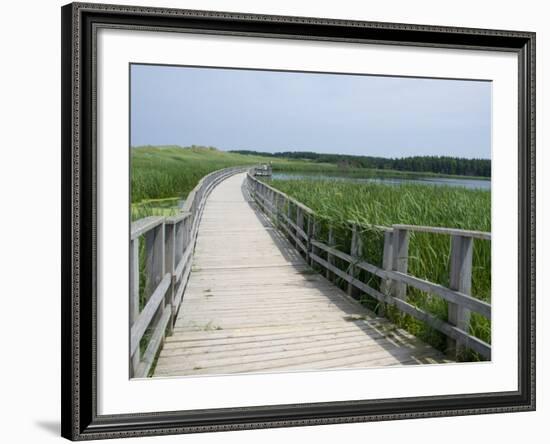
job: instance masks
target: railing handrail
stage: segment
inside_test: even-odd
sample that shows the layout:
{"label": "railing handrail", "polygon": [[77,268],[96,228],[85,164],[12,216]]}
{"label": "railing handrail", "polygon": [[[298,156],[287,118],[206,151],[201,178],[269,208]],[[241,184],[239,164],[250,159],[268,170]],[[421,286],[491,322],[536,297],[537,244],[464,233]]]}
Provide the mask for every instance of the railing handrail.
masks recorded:
{"label": "railing handrail", "polygon": [[[469,313],[473,311],[491,320],[491,304],[476,298],[470,294],[472,270],[473,239],[491,240],[491,233],[478,231],[449,228],[396,224],[391,227],[361,224],[349,222],[352,233],[351,251],[347,253],[316,239],[316,220],[327,220],[320,217],[312,210],[288,195],[253,177],[249,170],[247,180],[250,193],[262,211],[273,218],[298,250],[311,265],[316,264],[325,269],[326,277],[333,280],[337,277],[348,283],[348,294],[353,294],[358,289],[368,294],[381,303],[393,305],[399,310],[427,323],[450,338],[454,350],[464,347],[470,348],[486,358],[491,358],[491,345],[469,334]],[[409,231],[425,232],[452,236],[451,253],[450,288],[407,274]],[[405,301],[407,285],[438,296],[446,300],[449,306],[448,323],[429,313]],[[382,267],[371,264],[361,258],[362,241],[358,234],[362,228],[376,228],[384,232],[384,254]],[[381,292],[357,279],[358,270],[363,270],[382,278]],[[336,257],[348,263],[348,270],[339,269],[332,260]],[[333,227],[329,227],[329,244],[333,243]],[[291,217],[291,205],[295,206],[295,218]],[[326,254],[327,260],[323,259],[319,254]]]}
{"label": "railing handrail", "polygon": [[[199,223],[206,200],[213,188],[221,181],[234,174],[246,171],[246,167],[230,167],[214,171],[202,177],[190,193],[179,213],[172,216],[150,216],[132,222],[130,230],[130,283],[130,371],[132,377],[142,377],[147,376],[166,334],[170,333],[180,306],[191,269],[192,255],[197,236]],[[143,310],[139,309],[140,290],[139,285],[139,246],[140,238],[144,238],[146,247],[146,259],[148,295]],[[143,354],[140,349],[140,343],[147,331],[153,329]]]}
{"label": "railing handrail", "polygon": [[397,229],[401,229],[410,231],[423,232],[437,234],[441,234],[456,235],[484,240],[491,240],[491,232],[486,232],[471,230],[444,227],[422,226],[416,225],[396,224],[391,227]]}

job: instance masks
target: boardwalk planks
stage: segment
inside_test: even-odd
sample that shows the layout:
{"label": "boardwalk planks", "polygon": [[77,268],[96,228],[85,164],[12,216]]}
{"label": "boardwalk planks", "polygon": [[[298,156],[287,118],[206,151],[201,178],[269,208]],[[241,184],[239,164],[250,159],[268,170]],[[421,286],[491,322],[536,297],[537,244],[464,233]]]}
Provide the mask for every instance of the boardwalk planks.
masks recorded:
{"label": "boardwalk planks", "polygon": [[201,220],[189,279],[172,335],[167,337],[153,376],[168,376],[323,369],[445,362],[445,357],[413,336],[370,312],[319,274],[313,272],[306,262],[249,198],[244,185],[245,174],[239,174],[222,181],[209,196]]}

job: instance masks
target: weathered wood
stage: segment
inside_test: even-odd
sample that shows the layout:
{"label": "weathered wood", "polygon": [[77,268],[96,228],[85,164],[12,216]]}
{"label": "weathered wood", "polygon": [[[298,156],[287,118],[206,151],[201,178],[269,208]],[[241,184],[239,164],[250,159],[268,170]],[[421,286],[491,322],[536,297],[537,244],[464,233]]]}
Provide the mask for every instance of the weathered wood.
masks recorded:
{"label": "weathered wood", "polygon": [[156,227],[164,223],[165,218],[158,216],[152,216],[143,218],[131,223],[131,240],[135,239]]}
{"label": "weathered wood", "polygon": [[[383,252],[382,267],[384,271],[391,271],[393,264],[393,230],[384,232],[384,241]],[[385,294],[389,294],[391,290],[391,280],[383,278],[381,279],[380,288],[381,292]],[[378,313],[382,316],[385,314],[385,304],[380,302]]]}
{"label": "weathered wood", "polygon": [[332,256],[337,257],[349,263],[353,263],[356,268],[359,268],[382,278],[387,279],[388,277],[383,269],[364,261],[359,260],[346,253],[344,253],[334,248],[322,243],[317,241],[313,241],[313,244],[318,248],[326,252]]}
{"label": "weathered wood", "polygon": [[347,282],[348,284],[358,288],[360,290],[373,297],[379,301],[384,302],[391,302],[392,298],[391,296],[387,296],[381,293],[370,286],[355,278],[346,272],[331,264],[330,264],[319,256],[312,254],[311,257],[319,264],[328,269],[337,276]]}
{"label": "weathered wood", "polygon": [[[190,255],[204,206],[204,201],[214,187],[224,179],[243,170],[242,168],[230,168],[214,172],[202,178],[197,185],[189,194],[181,213],[170,217],[147,217],[132,223],[131,230],[130,275],[131,279],[130,287],[131,363],[131,376],[136,376],[155,358],[148,355],[159,348],[155,345],[156,337],[169,332],[179,305],[186,282],[181,279],[182,273],[185,280],[188,275],[190,267],[189,261],[185,260],[185,251]],[[138,244],[140,236],[145,236],[146,273],[147,277],[144,293],[146,302],[144,310],[139,313],[139,253]],[[155,328],[155,334],[149,343],[144,356],[144,360],[140,362],[139,342],[145,330]],[[181,270],[177,274],[176,264],[182,264]],[[168,277],[169,288],[164,288]],[[191,246],[183,251],[186,244]],[[165,310],[165,306],[170,308]]]}
{"label": "weathered wood", "polygon": [[317,235],[317,224],[315,218],[312,214],[308,214],[307,218],[308,222],[307,223],[307,238],[306,236],[307,244],[307,249],[306,260],[310,266],[313,266],[313,262],[310,257],[310,252],[316,253],[315,246],[311,243]]}
{"label": "weathered wood", "polygon": [[298,235],[300,236],[304,239],[308,239],[308,235],[306,231],[305,231],[285,215],[281,215],[286,223],[287,224],[295,231],[297,236]]}
{"label": "weathered wood", "polygon": [[130,354],[133,355],[139,346],[139,343],[145,332],[150,325],[153,318],[157,312],[162,311],[163,301],[171,282],[171,276],[167,273],[141,312],[136,320],[131,327]]}
{"label": "weathered wood", "polygon": [[[140,292],[139,283],[139,237],[138,237],[130,241],[130,304],[129,308],[130,316],[130,325],[133,325],[139,316],[140,309],[139,304],[139,296]],[[132,377],[136,375],[140,360],[140,354],[138,349],[135,353],[131,354],[130,361],[130,376]]]}
{"label": "weathered wood", "polygon": [[[292,328],[285,327],[257,329],[252,332],[242,330],[221,331],[211,332],[207,338],[200,332],[185,332],[168,337],[165,346],[167,352],[166,355],[185,352],[189,354],[205,351],[204,347],[208,347],[209,351],[217,349],[225,351],[227,345],[233,350],[241,348],[255,348],[273,344],[280,345],[295,344],[326,340],[332,338],[340,339],[345,338],[364,340],[363,331],[353,322],[344,327],[339,323],[334,322],[330,323],[323,323],[316,326],[296,326]],[[364,324],[373,331],[383,335],[383,323],[377,323],[373,321]]]}
{"label": "weathered wood", "polygon": [[[451,289],[456,290],[466,295],[471,294],[472,266],[473,244],[473,238],[460,235],[452,235],[451,240],[450,267],[450,275],[449,284]],[[469,328],[470,312],[465,304],[457,301],[448,301],[448,322],[456,326],[462,331],[469,332]],[[447,344],[447,350],[449,355],[459,357],[463,352],[463,343],[457,342],[451,338]]]}
{"label": "weathered wood", "polygon": [[151,295],[164,276],[165,263],[164,250],[164,224],[161,224],[145,233],[146,268],[147,276],[145,293],[147,298]]}
{"label": "weathered wood", "polygon": [[[249,218],[240,213],[235,215],[239,221],[225,220],[233,217],[224,203],[223,211],[211,211],[203,222],[204,238],[199,234],[193,267],[184,267],[190,277],[188,285],[179,284],[176,298],[186,291],[183,303],[194,317],[195,321],[178,321],[174,331],[179,342],[184,334],[219,335],[218,329],[247,332],[248,337],[258,337],[253,333],[273,329],[286,332],[299,321],[299,328],[310,329],[322,325],[339,326],[338,316],[334,316],[331,306],[320,305],[324,292],[339,293],[338,289],[320,281],[318,275],[303,274],[300,282],[300,272],[292,271],[290,281],[283,271],[294,269],[303,260],[292,247],[284,249],[283,257],[293,258],[288,262],[292,267],[281,268],[285,262],[275,256],[277,249],[262,246],[253,238],[247,241],[245,254],[234,254],[242,243],[243,230],[247,231],[248,221],[262,221],[257,217]],[[335,275],[381,302],[394,304],[398,309],[427,323],[485,356],[490,355],[490,346],[404,301],[378,291],[357,279],[356,272],[365,270],[383,278],[382,287],[390,280],[396,285],[409,284],[464,305],[490,316],[490,306],[459,291],[449,289],[407,275],[403,263],[409,254],[403,242],[388,241],[386,232],[384,262],[382,269],[358,259],[360,246],[357,241],[351,254],[343,253],[314,239],[311,226],[312,212],[287,196],[262,183],[250,180],[250,193],[265,213],[270,215],[305,254],[306,258],[325,268],[329,274]],[[238,358],[231,355],[236,350],[247,350],[240,358],[257,356],[246,342],[239,347],[225,350],[223,346],[204,348],[198,346],[193,353],[184,353],[186,357],[216,352],[222,353],[202,361],[219,363],[212,370],[186,367],[185,374],[218,372],[220,361],[224,371],[231,372],[231,363],[219,360],[224,357],[237,360],[234,366],[239,367]],[[440,357],[433,359],[431,349],[425,357],[417,350],[417,355],[414,359],[405,352],[397,351],[391,355],[403,354],[408,357],[396,362],[404,363],[442,362]],[[350,366],[363,365],[363,357],[345,359],[339,358],[323,359],[323,364],[331,368],[333,363],[346,361]],[[337,268],[333,262],[334,257],[341,258],[354,268],[351,275]],[[396,360],[384,358],[374,359],[369,355],[369,362],[382,365],[392,365]],[[388,258],[389,243],[392,257],[394,244],[397,250],[406,252],[395,264],[395,257]],[[250,234],[268,233],[272,228],[262,222],[263,228],[251,228]],[[234,193],[230,199],[211,198],[215,208],[223,202],[233,203]],[[283,340],[271,341],[271,354],[284,352],[276,347]],[[259,367],[255,363],[234,371],[256,371]],[[208,205],[204,205],[203,192],[199,194],[202,204],[197,208],[200,216]],[[313,368],[306,362],[291,364],[291,368]],[[234,238],[228,235],[227,226],[238,226]],[[211,225],[217,216],[224,226],[221,230]],[[196,217],[193,222],[192,235],[197,232],[200,218]],[[216,247],[203,249],[204,242],[217,242]],[[158,370],[157,374],[170,374],[170,369],[165,366]],[[285,341],[296,345],[302,339],[293,339],[291,334]],[[340,301],[336,306],[341,309],[351,303]],[[326,261],[319,256],[317,248],[327,254]],[[263,346],[253,345],[252,349],[263,353]],[[279,358],[265,360],[272,367]],[[180,364],[170,367],[174,371],[183,369]],[[220,182],[212,181],[208,185],[213,189]],[[295,208],[295,222],[291,217],[293,204]],[[177,318],[186,319],[184,309]],[[326,345],[335,348],[327,337]],[[221,241],[227,250],[217,247]],[[304,217],[309,217],[304,230]],[[293,298],[287,302],[285,296]],[[203,260],[197,260],[206,253]],[[298,349],[298,345],[289,347]]]}
{"label": "weathered wood", "polygon": [[164,227],[165,232],[164,247],[164,271],[171,275],[171,283],[166,293],[164,304],[167,309],[170,313],[170,318],[171,322],[169,324],[168,335],[170,332],[170,328],[173,324],[175,320],[175,310],[176,312],[175,302],[176,280],[174,274],[176,263],[176,224],[166,223]]}
{"label": "weathered wood", "polygon": [[[187,285],[173,332],[160,353],[154,376],[213,374],[300,367],[315,369],[318,361],[324,368],[332,368],[331,361],[338,367],[353,349],[353,366],[408,364],[424,353],[435,362],[443,362],[444,356],[386,321],[376,316],[311,269],[297,249],[313,256],[316,252],[313,224],[308,220],[307,229],[303,230],[305,220],[291,225],[286,221],[290,215],[298,221],[300,211],[288,210],[292,203],[279,194],[254,181],[249,182],[257,204],[251,204],[241,189],[245,175],[229,178],[213,189],[204,207]],[[272,213],[278,207],[280,231],[275,230],[266,201],[272,201]],[[304,237],[297,228],[301,222]],[[295,249],[287,239],[298,245]],[[308,217],[308,212],[302,211],[303,217]]]}
{"label": "weathered wood", "polygon": [[[491,317],[491,308],[490,304],[470,296],[434,283],[420,279],[410,275],[390,270],[384,270],[366,262],[362,261],[356,263],[354,267],[363,269],[382,278],[386,282],[396,281],[399,283],[405,283],[426,292],[440,296],[446,300],[457,303],[490,319]],[[336,256],[348,262],[352,262],[353,258],[351,256],[329,247],[326,245],[317,241],[312,241],[316,247]],[[333,267],[325,268],[330,272]]]}
{"label": "weathered wood", "polygon": [[393,228],[399,230],[422,232],[438,234],[443,234],[460,236],[485,240],[491,240],[491,232],[483,232],[470,230],[466,230],[453,228],[435,227],[423,226],[411,225],[397,224],[392,226]]}
{"label": "weathered wood", "polygon": [[[413,276],[397,272],[390,271],[386,274],[395,281],[406,283],[422,291],[440,296],[451,304],[462,307],[462,309],[474,311],[491,320],[491,305],[485,302],[458,291],[450,289],[441,285],[420,279]],[[465,318],[461,319],[465,322]],[[453,325],[457,325],[454,321]]]}
{"label": "weathered wood", "polygon": [[[197,232],[198,224],[204,205],[204,201],[212,189],[222,180],[244,169],[240,168],[229,168],[224,170],[216,171],[202,178],[188,196],[182,212],[174,216],[166,217],[147,217],[132,223],[131,229],[130,282],[130,327],[134,337],[131,347],[131,376],[135,376],[146,365],[146,361],[140,362],[139,341],[147,329],[154,328],[158,330],[160,323],[164,323],[165,315],[164,306],[170,304],[172,319],[162,330],[162,336],[165,328],[169,332],[179,305],[186,282],[180,279],[182,273],[186,280],[190,267],[188,259],[184,261],[184,245],[191,245],[186,250],[189,257]],[[144,291],[146,302],[145,309],[139,314],[139,253],[138,244],[140,236],[145,236],[145,245],[147,282]],[[170,287],[164,293],[165,301],[159,300],[159,291],[164,288],[166,275],[170,277]],[[178,263],[182,264],[181,270],[178,274],[174,268]],[[151,341],[144,355],[155,344]],[[184,270],[187,263],[187,275]]]}
{"label": "weathered wood", "polygon": [[307,246],[302,242],[291,228],[284,224],[283,223],[282,227],[291,238],[293,241],[295,246],[300,248],[303,252],[307,253]]}
{"label": "weathered wood", "polygon": [[167,309],[165,311],[156,327],[154,332],[143,355],[143,358],[139,367],[134,377],[140,378],[147,377],[150,371],[155,358],[163,342],[165,336],[165,332],[168,330],[170,322],[171,314]]}
{"label": "weathered wood", "polygon": [[[335,243],[334,236],[334,231],[332,226],[330,225],[328,228],[328,245],[331,249],[333,247]],[[326,268],[325,276],[330,282],[334,281],[334,274],[331,272],[329,268]],[[324,250],[327,251],[327,262],[332,265],[334,266],[334,257],[331,253],[330,251]]]}
{"label": "weathered wood", "polygon": [[295,227],[297,234],[302,234],[306,239],[307,237],[307,233],[303,230],[304,222],[304,216],[302,211],[298,206],[296,209],[296,223]]}
{"label": "weathered wood", "polygon": [[[355,352],[373,355],[377,358],[392,356],[384,347],[393,347],[392,343],[379,334],[373,340],[366,342],[348,341],[340,342],[332,340],[327,343],[317,343],[305,348],[303,343],[300,347],[287,346],[283,347],[272,346],[257,350],[241,350],[237,353],[204,353],[188,355],[182,354],[173,355],[164,359],[164,355],[157,364],[165,370],[189,371],[196,367],[219,368],[222,372],[234,366],[238,371],[240,366],[252,371],[268,368],[298,364],[305,364],[306,366],[319,360],[324,360],[332,358],[346,357]],[[416,344],[417,352],[431,351],[427,345]],[[410,352],[404,349],[400,351],[406,356],[410,356]],[[175,361],[174,357],[179,358]]]}
{"label": "weathered wood", "polygon": [[[448,336],[461,341],[469,347],[476,351],[486,358],[490,359],[490,345],[466,333],[454,326],[404,301],[388,295],[384,295],[366,284],[353,278],[345,272],[335,267],[331,270],[345,281],[353,284],[363,291],[381,302],[391,305],[395,305],[399,310],[412,316],[421,321],[425,322],[432,327]],[[331,266],[325,260],[313,254],[312,258],[326,267]]]}
{"label": "weathered wood", "polygon": [[282,227],[286,230],[289,235],[296,237],[290,228],[292,223],[291,220],[292,208],[292,204],[291,200],[287,199],[287,204],[286,219],[284,215],[283,214],[283,219],[287,224],[283,223]]}
{"label": "weathered wood", "polygon": [[179,221],[175,224],[174,251],[174,263],[176,267],[183,255],[186,242],[186,238],[187,218]]}
{"label": "weathered wood", "polygon": [[174,215],[169,216],[165,218],[165,223],[170,224],[176,224],[182,221],[191,217],[192,213],[188,212],[189,211],[185,212],[182,211]]}
{"label": "weathered wood", "polygon": [[[392,243],[393,247],[392,258],[392,270],[406,274],[408,269],[408,257],[409,235],[409,230],[394,227]],[[406,299],[407,288],[405,283],[399,282],[392,282],[392,296],[401,299]]]}
{"label": "weathered wood", "polygon": [[349,254],[342,252],[338,250],[332,246],[327,245],[319,241],[315,240],[314,239],[313,243],[316,247],[326,252],[331,255],[339,258],[342,259],[347,262],[350,263],[354,262],[354,258]]}
{"label": "weathered wood", "polygon": [[190,258],[193,252],[193,248],[192,245],[188,245],[182,257],[177,265],[176,269],[174,271],[174,275],[176,280],[178,281],[181,279],[183,272],[185,268],[188,264],[190,260]]}
{"label": "weathered wood", "polygon": [[398,299],[394,299],[394,303],[399,310],[412,316],[426,323],[437,330],[450,337],[461,342],[466,346],[479,353],[479,354],[487,359],[491,359],[491,346],[483,341],[466,333],[460,329],[440,319],[435,316],[420,309],[404,301]]}
{"label": "weathered wood", "polygon": [[[354,259],[349,264],[349,269],[348,274],[354,278],[356,277],[357,271],[355,264],[360,261],[359,257],[360,253],[360,237],[357,225],[353,223],[352,228],[352,236],[350,250],[350,256]],[[356,297],[360,294],[358,290],[349,280],[347,288],[347,294],[351,296]]]}

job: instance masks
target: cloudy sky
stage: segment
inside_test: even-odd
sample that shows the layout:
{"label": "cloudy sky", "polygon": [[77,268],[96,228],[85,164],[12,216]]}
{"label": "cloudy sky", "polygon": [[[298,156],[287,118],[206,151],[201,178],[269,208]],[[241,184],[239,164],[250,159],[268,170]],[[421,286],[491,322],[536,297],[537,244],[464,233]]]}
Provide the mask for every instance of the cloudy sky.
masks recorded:
{"label": "cloudy sky", "polygon": [[473,158],[491,158],[491,83],[486,81],[472,81],[286,72],[231,69],[178,67],[146,65],[131,65],[131,145],[201,145],[214,146],[222,150],[245,149],[268,152],[283,151],[308,151],[391,157],[402,157],[416,155],[445,155]]}

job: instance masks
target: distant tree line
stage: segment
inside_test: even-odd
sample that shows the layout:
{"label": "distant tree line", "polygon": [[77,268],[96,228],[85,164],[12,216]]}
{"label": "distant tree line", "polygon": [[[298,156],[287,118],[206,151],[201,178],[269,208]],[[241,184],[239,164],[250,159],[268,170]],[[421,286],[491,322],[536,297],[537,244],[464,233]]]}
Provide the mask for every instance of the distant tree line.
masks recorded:
{"label": "distant tree line", "polygon": [[318,162],[336,164],[343,168],[362,168],[387,169],[403,171],[426,172],[455,175],[491,177],[491,161],[487,159],[470,159],[446,156],[418,156],[399,158],[390,158],[366,156],[360,156],[337,154],[327,154],[303,151],[268,153],[249,150],[233,150],[234,153],[281,158],[307,160]]}

